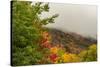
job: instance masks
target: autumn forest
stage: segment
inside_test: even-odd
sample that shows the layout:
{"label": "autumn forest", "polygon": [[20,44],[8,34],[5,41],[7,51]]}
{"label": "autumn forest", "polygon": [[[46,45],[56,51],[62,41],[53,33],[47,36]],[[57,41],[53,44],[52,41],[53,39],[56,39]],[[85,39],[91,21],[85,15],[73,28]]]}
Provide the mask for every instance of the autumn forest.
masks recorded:
{"label": "autumn forest", "polygon": [[60,14],[55,14],[51,16],[47,16],[49,17],[43,19],[40,17],[43,12],[47,12],[48,13],[50,8],[48,3],[39,2],[32,4],[32,2],[28,1],[12,1],[11,3],[11,7],[12,13],[11,11],[12,21],[11,19],[12,27],[12,57],[11,65],[14,66],[32,65],[43,64],[54,64],[65,63],[88,62],[93,61],[97,61],[97,40],[91,37],[85,37],[79,34],[72,32],[64,32],[60,30],[57,29],[44,27],[44,25],[56,23],[54,20],[58,17],[59,17]]}

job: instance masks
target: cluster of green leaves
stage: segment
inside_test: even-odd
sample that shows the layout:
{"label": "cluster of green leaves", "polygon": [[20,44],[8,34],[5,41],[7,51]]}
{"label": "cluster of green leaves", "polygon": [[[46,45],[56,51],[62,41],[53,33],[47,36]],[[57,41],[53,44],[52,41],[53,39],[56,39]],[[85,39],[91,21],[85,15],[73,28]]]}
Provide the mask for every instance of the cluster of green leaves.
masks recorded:
{"label": "cluster of green leaves", "polygon": [[90,46],[89,47],[88,49],[81,52],[80,52],[79,56],[80,56],[81,61],[88,61],[86,62],[93,61],[97,61],[97,46],[98,45],[94,44]]}
{"label": "cluster of green leaves", "polygon": [[10,2],[12,3],[11,7],[12,6],[11,10],[12,8],[12,65],[20,65],[35,64],[40,60],[41,60],[43,56],[44,56],[42,52],[44,50],[40,51],[36,50],[40,48],[39,45],[39,41],[41,38],[42,25],[49,24],[47,23],[52,23],[54,22],[54,18],[55,18],[59,15],[54,15],[51,17],[43,19],[42,20],[39,16],[41,13],[46,11],[47,13],[49,10],[49,5],[48,3],[44,4],[43,4],[40,2],[33,4],[32,2],[28,1],[14,1]]}

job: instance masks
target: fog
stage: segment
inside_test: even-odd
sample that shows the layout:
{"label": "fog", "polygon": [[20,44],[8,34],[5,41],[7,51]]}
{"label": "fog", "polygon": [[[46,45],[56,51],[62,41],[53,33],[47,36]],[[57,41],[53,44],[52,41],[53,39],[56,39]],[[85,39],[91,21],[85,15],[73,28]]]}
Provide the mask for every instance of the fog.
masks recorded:
{"label": "fog", "polygon": [[48,11],[50,12],[46,12],[42,13],[42,18],[48,17],[53,15],[55,14],[59,14],[59,16],[55,19],[55,23],[50,24],[46,25],[46,27],[53,28],[54,28],[67,32],[65,31],[75,32],[84,36],[88,36],[96,38],[97,32],[97,6],[91,5],[84,5],[70,4],[63,4],[49,3],[50,10]]}

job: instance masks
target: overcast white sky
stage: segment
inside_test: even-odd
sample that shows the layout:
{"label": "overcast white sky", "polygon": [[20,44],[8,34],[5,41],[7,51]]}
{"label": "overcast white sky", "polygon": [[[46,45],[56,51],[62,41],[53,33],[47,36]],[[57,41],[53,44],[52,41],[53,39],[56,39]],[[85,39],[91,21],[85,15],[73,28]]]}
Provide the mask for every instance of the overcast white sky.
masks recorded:
{"label": "overcast white sky", "polygon": [[69,31],[74,32],[87,36],[95,37],[96,39],[97,31],[97,6],[91,5],[84,5],[70,4],[60,4],[56,3],[58,4],[54,3],[50,3],[49,5],[50,7],[50,11],[48,13],[46,12],[42,14],[42,17],[45,17],[52,16],[52,15],[57,13],[58,15],[59,13],[59,17],[55,19],[55,23],[51,24],[48,24],[47,27],[55,28],[60,29],[65,31]]}

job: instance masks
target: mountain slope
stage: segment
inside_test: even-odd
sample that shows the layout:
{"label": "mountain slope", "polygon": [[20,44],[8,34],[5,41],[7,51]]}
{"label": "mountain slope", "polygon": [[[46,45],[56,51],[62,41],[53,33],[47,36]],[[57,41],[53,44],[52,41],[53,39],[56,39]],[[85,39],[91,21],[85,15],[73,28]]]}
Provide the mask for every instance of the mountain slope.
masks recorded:
{"label": "mountain slope", "polygon": [[59,44],[63,46],[66,50],[67,51],[71,53],[75,53],[76,54],[81,53],[79,52],[85,49],[87,49],[87,47],[95,43],[97,43],[97,40],[96,40],[92,38],[84,37],[78,34],[70,32],[66,32],[66,33],[59,30],[55,29],[48,28],[48,31],[51,36],[52,40],[51,38],[51,44],[56,45],[58,44],[59,46]]}

